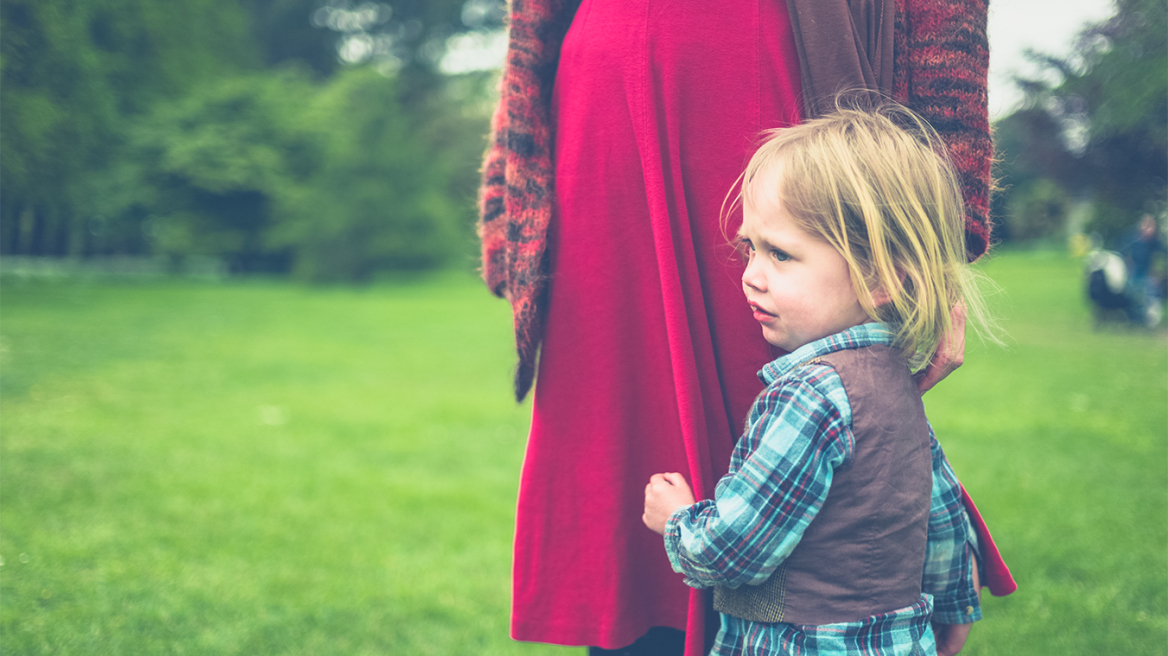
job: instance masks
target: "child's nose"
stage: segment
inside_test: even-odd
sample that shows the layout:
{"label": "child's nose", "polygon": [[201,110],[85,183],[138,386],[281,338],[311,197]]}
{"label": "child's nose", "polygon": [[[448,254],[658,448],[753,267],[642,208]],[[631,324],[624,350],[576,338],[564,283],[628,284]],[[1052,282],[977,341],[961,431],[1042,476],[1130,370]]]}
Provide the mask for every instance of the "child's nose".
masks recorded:
{"label": "child's nose", "polygon": [[759,291],[763,291],[765,287],[765,277],[761,275],[757,262],[758,258],[752,257],[748,262],[742,276],[743,285]]}

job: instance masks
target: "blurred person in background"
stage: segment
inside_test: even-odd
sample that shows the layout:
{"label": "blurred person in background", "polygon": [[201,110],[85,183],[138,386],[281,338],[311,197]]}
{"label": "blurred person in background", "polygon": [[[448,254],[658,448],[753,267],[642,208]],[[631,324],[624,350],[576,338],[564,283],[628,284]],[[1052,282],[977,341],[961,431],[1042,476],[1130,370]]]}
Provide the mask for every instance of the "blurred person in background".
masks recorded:
{"label": "blurred person in background", "polygon": [[1133,323],[1150,327],[1158,326],[1162,318],[1162,288],[1164,280],[1163,261],[1166,248],[1161,237],[1158,222],[1151,214],[1145,214],[1126,240],[1122,251],[1128,267],[1128,279],[1127,288],[1131,303],[1129,309]]}

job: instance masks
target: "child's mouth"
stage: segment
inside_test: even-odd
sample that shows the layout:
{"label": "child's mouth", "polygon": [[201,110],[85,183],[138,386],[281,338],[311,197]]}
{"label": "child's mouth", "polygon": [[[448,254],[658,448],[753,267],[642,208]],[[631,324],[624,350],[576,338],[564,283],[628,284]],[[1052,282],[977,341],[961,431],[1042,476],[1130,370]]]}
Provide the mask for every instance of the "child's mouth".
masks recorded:
{"label": "child's mouth", "polygon": [[750,306],[753,312],[753,316],[756,321],[769,321],[777,316],[764,310],[758,305],[754,303],[750,303]]}

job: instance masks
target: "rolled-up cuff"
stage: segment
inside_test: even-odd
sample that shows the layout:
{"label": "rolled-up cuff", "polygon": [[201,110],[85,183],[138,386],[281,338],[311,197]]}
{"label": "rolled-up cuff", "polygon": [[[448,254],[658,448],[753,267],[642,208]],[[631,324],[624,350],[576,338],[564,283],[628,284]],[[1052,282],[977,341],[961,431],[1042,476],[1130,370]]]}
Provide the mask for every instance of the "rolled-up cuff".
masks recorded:
{"label": "rolled-up cuff", "polygon": [[974,545],[967,543],[966,554],[964,559],[961,585],[959,590],[943,598],[938,597],[934,598],[933,621],[942,624],[967,624],[982,620],[982,615],[979,594],[974,584],[973,575],[973,567],[977,566],[974,557]]}

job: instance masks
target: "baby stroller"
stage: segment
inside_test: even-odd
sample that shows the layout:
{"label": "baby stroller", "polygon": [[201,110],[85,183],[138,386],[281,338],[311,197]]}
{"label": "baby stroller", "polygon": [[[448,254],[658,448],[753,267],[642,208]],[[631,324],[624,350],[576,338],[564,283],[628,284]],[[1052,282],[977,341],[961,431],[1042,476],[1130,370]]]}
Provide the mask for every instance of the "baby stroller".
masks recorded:
{"label": "baby stroller", "polygon": [[1156,302],[1146,302],[1142,290],[1134,290],[1129,283],[1128,267],[1121,254],[1097,248],[1088,255],[1085,269],[1087,294],[1092,306],[1097,330],[1107,320],[1154,327],[1160,323],[1160,304]]}

